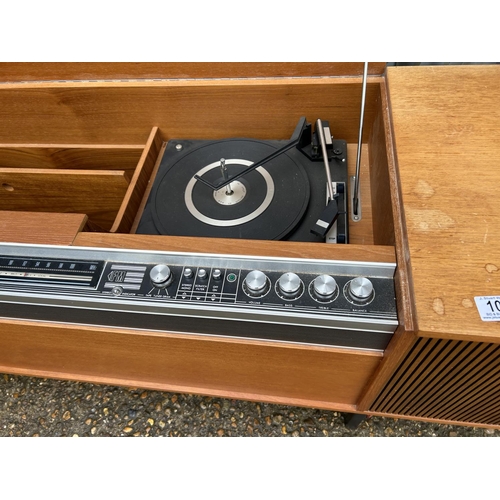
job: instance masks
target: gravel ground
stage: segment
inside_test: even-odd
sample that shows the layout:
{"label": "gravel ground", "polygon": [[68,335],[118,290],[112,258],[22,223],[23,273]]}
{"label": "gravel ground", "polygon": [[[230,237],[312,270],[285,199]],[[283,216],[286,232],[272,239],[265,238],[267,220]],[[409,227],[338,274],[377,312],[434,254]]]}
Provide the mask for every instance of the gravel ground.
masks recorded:
{"label": "gravel ground", "polygon": [[0,437],[13,436],[282,436],[364,436],[500,436],[499,430],[418,422],[400,419],[373,417],[366,419],[353,431],[344,425],[343,414],[338,412],[297,407],[146,390],[135,388],[127,388],[0,374]]}

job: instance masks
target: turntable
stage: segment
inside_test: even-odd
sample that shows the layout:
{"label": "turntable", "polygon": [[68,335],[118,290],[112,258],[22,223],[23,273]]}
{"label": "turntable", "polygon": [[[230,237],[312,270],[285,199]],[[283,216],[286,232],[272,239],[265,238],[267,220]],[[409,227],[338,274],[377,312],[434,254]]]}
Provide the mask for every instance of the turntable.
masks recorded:
{"label": "turntable", "polygon": [[347,174],[347,142],[331,136],[329,122],[317,120],[314,131],[312,125],[301,117],[290,140],[260,140],[245,138],[229,138],[225,140],[170,140],[167,145],[142,217],[136,232],[140,234],[211,237],[339,243],[348,243]]}

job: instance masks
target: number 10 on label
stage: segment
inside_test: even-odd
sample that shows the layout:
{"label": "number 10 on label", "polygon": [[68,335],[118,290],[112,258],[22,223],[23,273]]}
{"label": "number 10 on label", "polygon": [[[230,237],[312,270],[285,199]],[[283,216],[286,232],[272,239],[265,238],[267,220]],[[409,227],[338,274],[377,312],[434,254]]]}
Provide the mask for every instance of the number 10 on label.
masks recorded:
{"label": "number 10 on label", "polygon": [[475,302],[480,316],[483,321],[500,321],[500,296],[483,296],[481,297],[475,297]]}

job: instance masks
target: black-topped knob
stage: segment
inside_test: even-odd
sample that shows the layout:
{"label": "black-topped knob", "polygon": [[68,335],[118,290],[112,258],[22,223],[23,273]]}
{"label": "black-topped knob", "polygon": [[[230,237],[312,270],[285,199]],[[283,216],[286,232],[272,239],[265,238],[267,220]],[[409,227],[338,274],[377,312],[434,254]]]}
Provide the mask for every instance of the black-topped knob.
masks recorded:
{"label": "black-topped knob", "polygon": [[168,286],[173,280],[173,275],[170,269],[167,265],[161,264],[153,267],[150,272],[150,279],[154,286],[161,288]]}

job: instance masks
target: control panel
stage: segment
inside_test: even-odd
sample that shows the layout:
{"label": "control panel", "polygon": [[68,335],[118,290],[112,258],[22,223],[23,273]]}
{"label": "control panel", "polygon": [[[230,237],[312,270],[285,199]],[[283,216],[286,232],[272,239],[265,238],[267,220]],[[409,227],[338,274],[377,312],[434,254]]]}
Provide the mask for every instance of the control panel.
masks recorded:
{"label": "control panel", "polygon": [[117,263],[107,263],[104,272],[104,278],[97,289],[103,293],[125,298],[150,298],[157,301],[178,301],[209,304],[227,304],[271,307],[314,312],[328,311],[350,315],[386,316],[395,313],[394,291],[391,281],[377,276],[357,276],[337,274],[282,272],[271,270],[227,268],[202,266],[182,266],[162,264],[140,266]]}
{"label": "control panel", "polygon": [[[184,331],[188,333],[214,334],[223,331],[234,336],[368,348],[383,348],[398,325],[393,278],[395,264],[207,254],[91,249],[73,247],[27,246],[3,244],[0,248],[0,299],[2,314],[58,320],[160,330]],[[256,322],[265,325],[265,333],[260,334]],[[376,335],[366,343],[370,333]]]}

